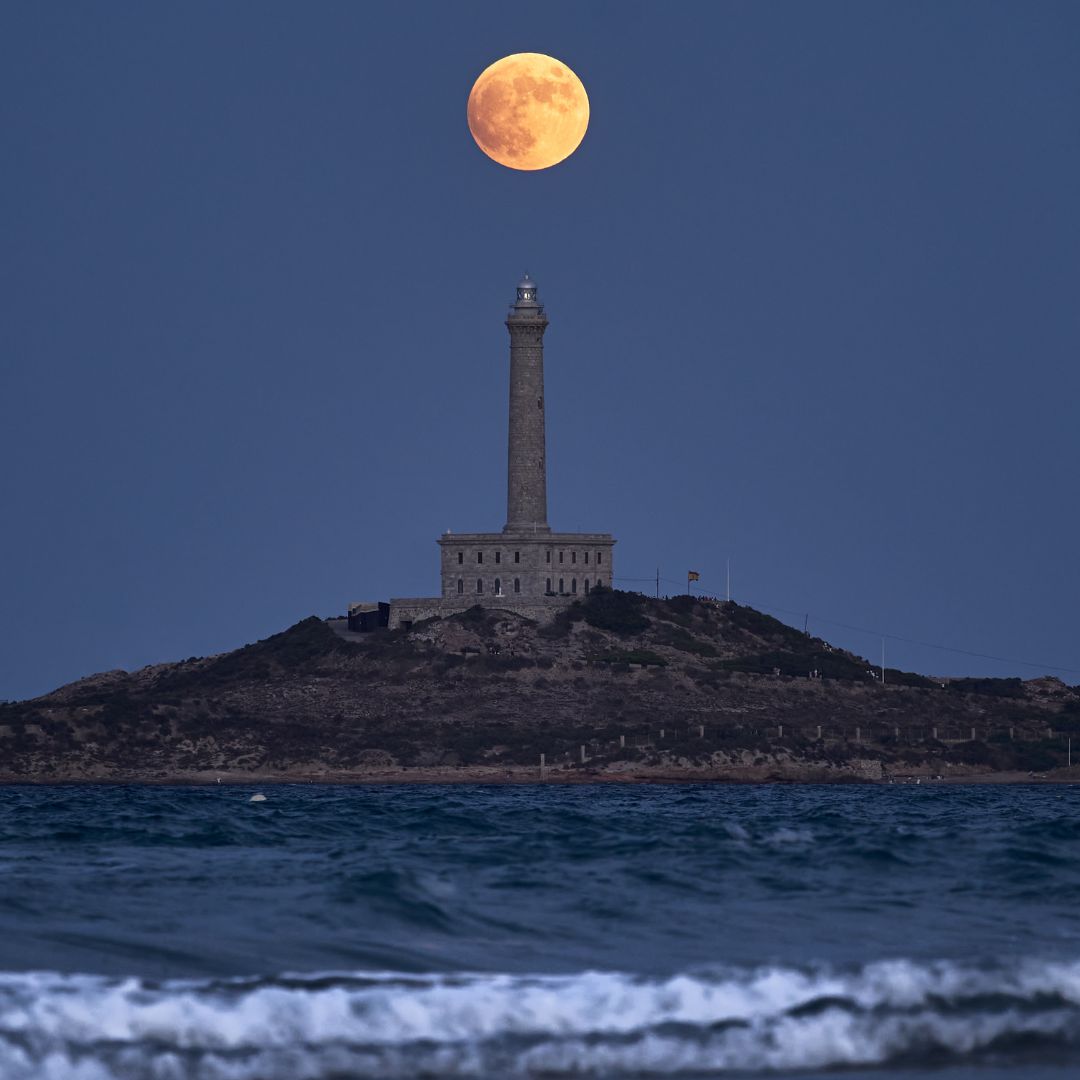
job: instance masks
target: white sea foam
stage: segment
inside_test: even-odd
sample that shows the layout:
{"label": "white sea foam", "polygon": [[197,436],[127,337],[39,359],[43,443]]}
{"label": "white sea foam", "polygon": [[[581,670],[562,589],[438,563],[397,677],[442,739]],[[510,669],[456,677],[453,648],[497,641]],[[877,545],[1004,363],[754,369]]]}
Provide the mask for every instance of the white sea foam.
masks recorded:
{"label": "white sea foam", "polygon": [[893,960],[850,971],[777,967],[689,974],[654,980],[592,971],[572,976],[489,976],[325,975],[258,981],[153,983],[44,973],[0,975],[0,1075],[6,1080],[194,1080],[313,1080],[333,1076],[464,1076],[697,1075],[888,1064],[893,1061],[966,1060],[990,1050],[1008,1056],[1010,1044],[1022,1041],[1027,1062],[1041,1045],[1056,1058],[1080,1056],[1080,963],[1027,962],[993,968]]}
{"label": "white sea foam", "polygon": [[723,828],[731,838],[737,841],[745,842],[750,840],[750,833],[744,826],[737,822],[731,821],[727,821],[723,823]]}
{"label": "white sea foam", "polygon": [[765,839],[766,843],[773,846],[794,845],[810,845],[814,840],[813,834],[809,829],[801,828],[780,828],[769,834]]}

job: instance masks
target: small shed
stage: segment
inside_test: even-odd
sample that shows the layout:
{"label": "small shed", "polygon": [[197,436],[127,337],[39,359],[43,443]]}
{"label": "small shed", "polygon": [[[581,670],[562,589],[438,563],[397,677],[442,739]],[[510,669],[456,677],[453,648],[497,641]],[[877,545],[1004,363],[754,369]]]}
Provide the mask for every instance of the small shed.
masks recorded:
{"label": "small shed", "polygon": [[369,632],[388,626],[389,620],[390,604],[382,602],[353,602],[348,605],[348,630],[355,632]]}

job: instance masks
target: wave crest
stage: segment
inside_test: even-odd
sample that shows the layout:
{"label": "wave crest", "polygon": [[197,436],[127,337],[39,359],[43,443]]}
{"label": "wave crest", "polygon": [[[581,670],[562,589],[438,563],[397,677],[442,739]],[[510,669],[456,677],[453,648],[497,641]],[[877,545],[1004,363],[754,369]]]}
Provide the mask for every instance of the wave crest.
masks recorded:
{"label": "wave crest", "polygon": [[991,1054],[997,1059],[1072,1061],[1080,1048],[1080,963],[1027,961],[1011,965],[982,966],[897,960],[851,970],[781,967],[717,969],[656,980],[600,971],[566,976],[338,974],[218,981],[154,981],[36,973],[0,975],[0,1074],[9,1080],[110,1080],[144,1077],[156,1080],[314,1080],[334,1076],[489,1076],[718,1075],[722,1073],[973,1061]]}

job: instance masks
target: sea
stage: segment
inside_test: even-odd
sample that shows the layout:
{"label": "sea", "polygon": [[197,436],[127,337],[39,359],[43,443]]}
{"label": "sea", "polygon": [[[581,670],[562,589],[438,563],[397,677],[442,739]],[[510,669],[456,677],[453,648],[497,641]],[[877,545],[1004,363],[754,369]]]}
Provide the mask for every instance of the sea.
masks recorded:
{"label": "sea", "polygon": [[1065,786],[536,785],[491,786],[65,786],[0,788],[0,1078],[6,1080],[343,1080],[354,1077],[768,1077],[1038,1080],[1080,1076],[1080,788]]}

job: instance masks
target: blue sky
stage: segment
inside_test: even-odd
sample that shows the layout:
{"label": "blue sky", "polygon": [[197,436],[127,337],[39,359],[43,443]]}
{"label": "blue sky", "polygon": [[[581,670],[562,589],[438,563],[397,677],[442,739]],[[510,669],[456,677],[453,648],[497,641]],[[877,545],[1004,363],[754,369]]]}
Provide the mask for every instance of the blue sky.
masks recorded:
{"label": "blue sky", "polygon": [[[889,640],[888,662],[928,672],[1080,676],[1077,474],[1080,337],[1080,7],[1072,3],[857,3],[562,4],[23,4],[0,11],[1,236],[0,445],[0,697],[21,698],[89,673],[229,649],[354,600],[435,593],[441,531],[499,529],[504,521],[507,336],[501,320],[523,270],[537,278],[551,319],[547,342],[550,519],[556,528],[613,531],[619,577],[679,580],[696,568],[705,591],[722,592],[730,558],[735,595],[876,658],[880,638],[824,621],[1004,658],[1006,663]],[[467,131],[464,106],[472,81],[493,59],[518,50],[550,53],[575,69],[591,96],[592,122],[580,150],[560,166],[537,174],[508,171],[482,156]]]}

